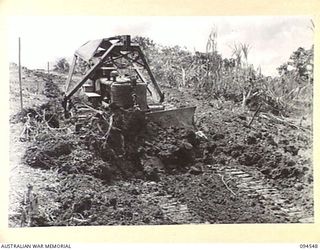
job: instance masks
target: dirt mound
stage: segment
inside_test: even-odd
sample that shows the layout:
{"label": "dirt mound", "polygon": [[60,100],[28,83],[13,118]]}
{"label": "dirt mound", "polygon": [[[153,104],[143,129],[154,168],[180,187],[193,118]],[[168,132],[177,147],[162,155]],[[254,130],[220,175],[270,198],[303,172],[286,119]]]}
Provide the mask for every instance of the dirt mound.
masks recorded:
{"label": "dirt mound", "polygon": [[43,218],[38,224],[36,220],[32,226],[64,226],[87,225],[130,225],[134,224],[138,225],[151,224],[159,225],[160,224],[173,224],[170,220],[165,219],[161,210],[157,202],[149,202],[141,198],[142,194],[152,192],[154,185],[143,185],[142,181],[136,180],[129,183],[118,182],[116,186],[107,186],[90,175],[68,174],[61,177],[59,189],[55,190],[56,194],[54,201],[56,204],[60,204],[60,210],[53,209],[45,216],[38,216]]}
{"label": "dirt mound", "polygon": [[310,174],[310,167],[311,162],[306,163],[303,159],[303,156],[298,153],[300,149],[305,149],[311,146],[311,145],[298,139],[295,133],[299,133],[299,130],[295,131],[286,124],[275,124],[268,122],[262,118],[258,118],[255,122],[255,128],[249,127],[246,121],[239,116],[229,111],[219,111],[202,119],[199,124],[200,129],[207,131],[207,135],[212,146],[207,148],[213,154],[206,153],[206,157],[211,158],[204,160],[219,163],[229,164],[235,162],[247,168],[254,168],[264,174],[266,178],[273,180],[284,185],[288,185],[297,181],[301,181]]}
{"label": "dirt mound", "polygon": [[[61,123],[62,129],[50,129],[53,125],[42,131],[37,131],[37,136],[33,146],[28,149],[25,156],[25,160],[30,166],[38,168],[58,168],[60,172],[89,174],[108,182],[121,179],[136,178],[145,178],[149,180],[159,180],[158,172],[165,171],[172,173],[178,171],[187,171],[188,167],[195,162],[197,155],[201,154],[199,146],[200,142],[194,131],[177,128],[162,128],[155,124],[146,122],[144,114],[137,110],[127,111],[123,110],[103,111],[99,112],[85,120],[80,120],[76,117],[67,120],[63,117],[61,108],[56,108],[57,102],[50,102],[40,107],[40,112],[50,114],[54,112],[57,124]],[[157,164],[150,164],[150,158],[156,159]],[[31,117],[36,123],[37,116]]]}
{"label": "dirt mound", "polygon": [[[163,128],[153,123],[146,121],[143,113],[137,110],[128,111],[119,109],[104,111],[94,112],[85,120],[79,120],[77,115],[70,119],[65,119],[59,102],[53,101],[39,107],[38,111],[29,110],[30,117],[36,120],[42,116],[51,128],[57,128],[61,125],[64,129],[51,130],[51,136],[48,137],[47,131],[38,131],[36,146],[28,150],[26,156],[28,164],[35,167],[48,168],[49,165],[58,167],[60,171],[65,171],[69,173],[80,173],[91,174],[106,181],[133,178],[145,178],[158,181],[160,172],[172,173],[199,172],[198,168],[193,166],[198,163],[213,164],[229,164],[233,162],[247,168],[254,168],[260,171],[266,178],[285,185],[308,178],[310,179],[310,169],[302,161],[297,144],[297,139],[288,140],[288,135],[284,133],[287,128],[282,124],[282,132],[269,133],[274,127],[266,127],[265,122],[261,118],[257,119],[254,130],[248,126],[246,119],[229,111],[210,112],[198,121],[198,128],[204,136],[200,137],[195,130],[173,127]],[[146,165],[150,158],[157,158],[161,164]],[[304,147],[308,145],[300,145]]]}

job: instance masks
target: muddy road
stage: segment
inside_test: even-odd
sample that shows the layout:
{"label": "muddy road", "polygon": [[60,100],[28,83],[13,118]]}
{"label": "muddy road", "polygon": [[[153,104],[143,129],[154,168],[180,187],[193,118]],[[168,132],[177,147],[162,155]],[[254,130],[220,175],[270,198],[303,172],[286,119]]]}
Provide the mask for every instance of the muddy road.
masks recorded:
{"label": "muddy road", "polygon": [[[311,113],[302,120],[300,116],[278,117],[266,111],[260,112],[249,127],[254,112],[241,109],[238,104],[227,101],[215,100],[192,90],[164,88],[167,103],[179,107],[196,105],[196,129],[163,128],[144,119],[139,112],[121,113],[102,112],[88,108],[80,99],[74,102],[75,110],[71,118],[65,118],[61,105],[61,90],[64,85],[65,76],[24,69],[24,75],[28,85],[24,92],[27,99],[24,113],[19,111],[17,76],[17,69],[12,67],[10,83],[11,126],[10,165],[10,196],[9,223],[10,227],[31,226],[113,225],[154,225],[216,223],[313,223],[313,172],[311,158],[312,146]],[[22,133],[27,124],[29,129],[28,135]]]}

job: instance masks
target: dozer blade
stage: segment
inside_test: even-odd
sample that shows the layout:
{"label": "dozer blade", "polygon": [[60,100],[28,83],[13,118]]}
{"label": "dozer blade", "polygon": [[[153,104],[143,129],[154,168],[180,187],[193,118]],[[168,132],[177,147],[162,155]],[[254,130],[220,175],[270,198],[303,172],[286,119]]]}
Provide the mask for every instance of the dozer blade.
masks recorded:
{"label": "dozer blade", "polygon": [[193,128],[194,126],[194,115],[196,107],[188,107],[184,108],[180,108],[165,110],[149,112],[146,113],[146,116],[149,121],[156,123],[163,127],[169,127],[173,126],[180,127]]}

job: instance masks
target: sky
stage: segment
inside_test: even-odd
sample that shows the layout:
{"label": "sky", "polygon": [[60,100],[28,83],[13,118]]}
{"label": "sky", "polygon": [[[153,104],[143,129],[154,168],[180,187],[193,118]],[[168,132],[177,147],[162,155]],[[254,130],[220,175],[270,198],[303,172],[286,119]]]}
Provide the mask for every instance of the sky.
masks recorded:
{"label": "sky", "polygon": [[71,58],[75,50],[87,41],[111,36],[128,34],[133,36],[137,35],[151,38],[154,42],[164,45],[178,45],[192,51],[205,51],[207,40],[212,28],[217,28],[217,50],[224,57],[231,57],[232,51],[231,46],[237,42],[246,43],[250,45],[248,61],[256,67],[260,66],[263,74],[273,76],[277,75],[276,68],[288,60],[292,52],[299,47],[310,48],[313,43],[314,34],[311,28],[311,18],[306,16],[225,16],[177,17],[133,17],[75,16],[20,16],[18,17],[9,17],[7,26],[8,40],[8,61],[13,62],[18,62],[18,37],[21,37],[21,57],[22,65],[32,69],[39,68],[46,68],[49,61],[51,66],[59,58],[64,57]]}

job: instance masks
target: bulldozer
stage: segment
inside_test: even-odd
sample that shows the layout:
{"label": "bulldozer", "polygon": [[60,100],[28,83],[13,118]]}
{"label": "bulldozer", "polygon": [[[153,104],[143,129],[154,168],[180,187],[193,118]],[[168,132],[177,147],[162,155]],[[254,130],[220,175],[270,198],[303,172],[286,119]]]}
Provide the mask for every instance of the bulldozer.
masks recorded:
{"label": "bulldozer", "polygon": [[[106,108],[110,106],[115,105],[123,109],[137,108],[143,112],[147,120],[157,123],[165,127],[171,126],[186,127],[194,127],[194,115],[196,107],[190,107],[176,108],[169,104],[164,104],[165,95],[161,90],[149,66],[146,58],[140,46],[132,41],[130,35],[122,35],[101,39],[88,41],[75,51],[67,79],[63,103],[64,109],[67,110],[72,97],[76,92],[82,92],[92,107],[102,106]],[[78,65],[82,65],[83,70],[81,78],[71,86],[72,80]]]}

